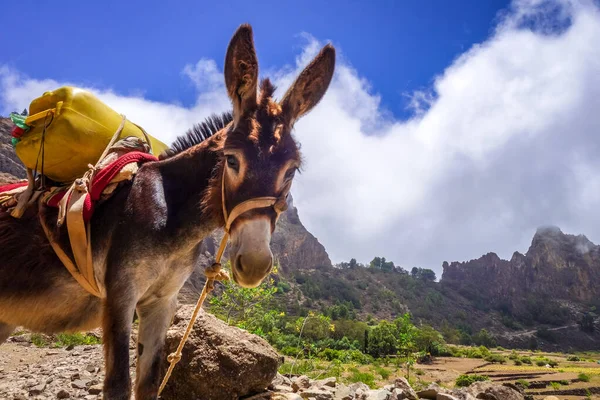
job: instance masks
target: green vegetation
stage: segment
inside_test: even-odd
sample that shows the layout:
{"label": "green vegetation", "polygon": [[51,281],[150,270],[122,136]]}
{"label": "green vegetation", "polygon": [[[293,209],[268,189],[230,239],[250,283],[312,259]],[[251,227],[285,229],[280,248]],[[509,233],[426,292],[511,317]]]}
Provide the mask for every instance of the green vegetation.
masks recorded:
{"label": "green vegetation", "polygon": [[551,382],[550,384],[553,389],[556,390],[560,390],[561,386],[561,383],[557,382]]}
{"label": "green vegetation", "polygon": [[37,347],[45,347],[49,344],[45,337],[42,335],[37,333],[33,333],[31,336],[31,342]]}
{"label": "green vegetation", "polygon": [[373,389],[376,388],[375,380],[375,376],[373,374],[356,371],[348,378],[349,382],[360,382],[364,383]]}
{"label": "green vegetation", "polygon": [[529,381],[528,381],[524,379],[520,379],[516,381],[516,382],[525,388],[528,388],[530,384]]}
{"label": "green vegetation", "polygon": [[456,380],[455,385],[459,387],[464,387],[469,386],[474,383],[480,381],[485,381],[489,380],[489,377],[484,375],[460,375]]}
{"label": "green vegetation", "polygon": [[63,333],[56,335],[56,340],[53,345],[55,347],[64,347],[82,345],[90,345],[101,344],[101,340],[95,336],[80,333],[68,334]]}
{"label": "green vegetation", "polygon": [[584,373],[580,373],[578,376],[578,379],[583,382],[589,382],[591,378],[590,376]]}
{"label": "green vegetation", "polygon": [[485,357],[485,361],[493,363],[498,363],[502,364],[506,363],[506,359],[504,356],[497,354],[491,354]]}

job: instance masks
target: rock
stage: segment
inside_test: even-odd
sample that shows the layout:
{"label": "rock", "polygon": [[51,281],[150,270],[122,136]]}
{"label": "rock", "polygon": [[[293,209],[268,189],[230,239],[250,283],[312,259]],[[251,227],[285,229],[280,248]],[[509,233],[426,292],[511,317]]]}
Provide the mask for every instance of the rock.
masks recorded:
{"label": "rock", "polygon": [[293,390],[290,386],[284,385],[276,385],[271,387],[270,387],[273,391],[281,393],[292,393],[293,391]]}
{"label": "rock", "polygon": [[438,393],[436,397],[436,400],[458,400],[457,398],[449,394],[443,393]]}
{"label": "rock", "polygon": [[88,393],[93,394],[101,394],[103,389],[103,385],[101,385],[97,384],[92,386],[88,389]]}
{"label": "rock", "polygon": [[316,389],[308,389],[306,390],[301,392],[300,395],[303,399],[309,399],[313,398],[316,400],[330,400],[334,399],[332,393],[326,390]]}
{"label": "rock", "polygon": [[33,396],[35,396],[39,395],[45,390],[46,384],[44,383],[31,387],[29,390],[29,394]]}
{"label": "rock", "polygon": [[355,392],[360,389],[361,390],[364,392],[368,392],[370,389],[371,388],[367,385],[361,382],[356,382],[358,383],[352,383],[349,387],[351,390]]}
{"label": "rock", "polygon": [[436,400],[438,393],[449,393],[449,391],[445,389],[434,383],[432,383],[424,390],[417,392],[418,398],[423,399]]}
{"label": "rock", "polygon": [[[282,357],[263,339],[238,328],[229,326],[212,315],[201,311],[190,335],[183,349],[181,360],[174,369],[170,379],[161,396],[165,400],[173,399],[182,400],[219,398],[220,399],[237,399],[243,396],[264,391],[273,380],[282,361]],[[186,328],[194,306],[186,305],[179,308],[173,320],[173,324],[167,333],[164,353],[161,358],[167,367],[167,355],[175,351]]]}
{"label": "rock", "polygon": [[348,386],[342,384],[338,384],[336,388],[336,390],[334,394],[334,400],[353,400],[355,391],[350,389]]}
{"label": "rock", "polygon": [[79,380],[74,380],[71,385],[73,388],[80,389],[86,389],[89,382],[90,381],[85,380],[77,379]]}
{"label": "rock", "polygon": [[91,373],[95,373],[96,371],[96,366],[92,364],[90,364],[86,367],[86,371],[90,372]]}
{"label": "rock", "polygon": [[395,379],[394,385],[396,389],[402,389],[404,398],[400,398],[402,399],[415,400],[419,400],[419,399],[416,393],[412,388],[406,379],[402,377]]}
{"label": "rock", "polygon": [[295,393],[288,393],[284,395],[283,399],[290,400],[303,400],[301,396]]}
{"label": "rock", "polygon": [[59,399],[65,399],[70,398],[70,393],[67,391],[63,389],[59,391],[56,396]]}
{"label": "rock", "polygon": [[387,390],[383,389],[381,390],[370,390],[367,394],[367,400],[390,400],[392,393]]}
{"label": "rock", "polygon": [[463,399],[468,399],[468,395],[469,395],[475,398],[489,400],[524,400],[524,395],[518,391],[506,386],[492,383],[492,382],[485,381],[483,382],[476,382],[466,388],[463,388],[453,393],[456,397]]}
{"label": "rock", "polygon": [[336,386],[337,379],[335,377],[331,377],[329,378],[323,379],[316,382],[317,386],[322,387],[326,387],[335,388]]}
{"label": "rock", "polygon": [[310,380],[307,376],[303,375],[299,377],[298,377],[292,381],[292,388],[294,392],[298,392],[299,390],[308,389],[310,386]]}
{"label": "rock", "polygon": [[283,386],[281,385],[290,386],[291,388],[292,383],[290,379],[284,376],[279,373],[277,373],[270,386],[268,387]]}

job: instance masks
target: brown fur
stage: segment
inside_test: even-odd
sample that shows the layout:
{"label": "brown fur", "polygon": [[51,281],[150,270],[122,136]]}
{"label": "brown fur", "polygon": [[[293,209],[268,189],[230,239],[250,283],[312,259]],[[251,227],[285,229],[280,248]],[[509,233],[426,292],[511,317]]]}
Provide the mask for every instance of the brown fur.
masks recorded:
{"label": "brown fur", "polygon": [[[20,220],[0,210],[0,344],[16,326],[47,333],[103,328],[106,378],[104,384],[104,399],[130,399],[131,379],[129,375],[129,341],[134,310],[140,318],[136,394],[137,399],[155,399],[163,372],[160,367],[165,335],[173,315],[178,292],[193,270],[200,242],[214,230],[224,225],[222,207],[223,201],[229,211],[241,202],[254,197],[285,195],[291,184],[293,172],[300,164],[299,149],[291,134],[294,121],[313,107],[324,94],[331,79],[335,54],[332,47],[326,47],[292,87],[280,105],[272,100],[273,88],[269,81],[262,81],[260,98],[256,97],[258,65],[250,26],[242,25],[234,35],[228,47],[224,73],[228,92],[233,104],[233,113],[207,121],[176,140],[172,148],[157,161],[143,164],[133,181],[124,185],[108,200],[97,207],[91,222],[94,265],[107,298],[101,300],[87,293],[71,276],[59,260],[44,235],[36,210],[32,209]],[[269,208],[251,210],[238,219],[232,229],[233,238],[237,227],[249,220],[270,218],[272,231],[275,226],[275,212]],[[236,173],[223,152],[234,151],[242,156],[246,174],[234,186],[231,179]],[[56,210],[42,207],[39,213],[49,226],[55,226]],[[68,249],[65,227],[54,230],[53,235]],[[236,270],[238,276],[255,267],[254,276],[263,273],[264,266],[243,265],[245,271]],[[225,176],[225,199],[221,194],[222,177]]]}

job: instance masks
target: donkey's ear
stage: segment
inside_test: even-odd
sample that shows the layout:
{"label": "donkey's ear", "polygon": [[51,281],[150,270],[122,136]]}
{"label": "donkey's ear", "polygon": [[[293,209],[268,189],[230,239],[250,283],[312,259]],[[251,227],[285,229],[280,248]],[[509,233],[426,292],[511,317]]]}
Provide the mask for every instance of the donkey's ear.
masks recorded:
{"label": "donkey's ear", "polygon": [[225,84],[230,98],[233,104],[233,113],[235,125],[245,113],[252,111],[257,107],[258,62],[254,46],[252,27],[248,24],[243,24],[236,31],[231,40],[227,49],[224,67]]}
{"label": "donkey's ear", "polygon": [[334,47],[328,43],[319,53],[307,67],[302,72],[283,97],[281,104],[286,122],[291,125],[297,120],[312,109],[321,99],[327,91],[334,72],[336,55]]}

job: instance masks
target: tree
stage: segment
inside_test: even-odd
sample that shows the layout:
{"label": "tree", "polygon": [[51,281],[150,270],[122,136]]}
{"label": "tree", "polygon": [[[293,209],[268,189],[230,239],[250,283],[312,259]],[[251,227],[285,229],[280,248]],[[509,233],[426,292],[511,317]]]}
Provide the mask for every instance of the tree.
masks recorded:
{"label": "tree", "polygon": [[491,335],[490,335],[486,329],[481,329],[478,333],[472,336],[472,338],[473,342],[477,345],[482,345],[488,347],[488,348],[496,346],[496,342],[495,338]]}
{"label": "tree", "polygon": [[392,354],[396,354],[398,349],[397,336],[397,330],[395,325],[389,321],[383,320],[376,326],[371,329],[369,333],[367,352],[374,357],[379,357]]}
{"label": "tree", "polygon": [[395,268],[394,263],[391,261],[386,261],[386,257],[374,257],[374,259],[370,262],[370,266],[371,268],[383,270],[388,271],[393,271]]}
{"label": "tree", "polygon": [[413,267],[411,271],[411,276],[415,279],[417,279],[428,282],[434,282],[436,279],[436,275],[434,271],[430,269],[428,269]]}
{"label": "tree", "polygon": [[584,314],[579,322],[580,329],[583,331],[590,333],[594,333],[595,329],[595,321],[594,316],[590,313],[589,312]]}
{"label": "tree", "polygon": [[440,356],[440,349],[445,343],[442,335],[432,327],[428,325],[425,325],[419,328],[415,338],[415,342],[417,347],[419,351],[424,351],[429,354],[433,356]]}
{"label": "tree", "polygon": [[349,268],[354,268],[358,266],[357,260],[354,258],[352,258],[349,263]]}
{"label": "tree", "polygon": [[[222,318],[229,324],[233,324],[252,331],[252,330],[262,326],[268,319],[266,315],[270,313],[273,297],[277,291],[273,278],[270,277],[264,280],[262,284],[255,288],[244,288],[231,281],[227,281],[223,282],[224,289],[220,295],[216,296],[212,296],[209,302],[213,313]],[[275,266],[272,273],[277,274],[277,269]]]}

